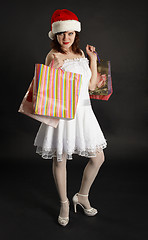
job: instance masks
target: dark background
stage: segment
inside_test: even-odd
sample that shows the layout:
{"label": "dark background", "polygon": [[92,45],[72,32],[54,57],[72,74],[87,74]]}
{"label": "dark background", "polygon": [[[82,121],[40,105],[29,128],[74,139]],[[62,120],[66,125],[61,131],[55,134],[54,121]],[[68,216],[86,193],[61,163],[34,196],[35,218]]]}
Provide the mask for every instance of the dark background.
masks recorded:
{"label": "dark background", "polygon": [[[146,180],[147,170],[147,110],[148,100],[146,95],[148,86],[147,81],[147,12],[146,1],[111,1],[107,0],[89,1],[35,1],[6,1],[2,3],[1,10],[1,92],[0,96],[1,112],[1,191],[0,237],[2,240],[9,239],[56,239],[60,236],[64,239],[72,238],[99,239],[146,239],[147,230],[145,225],[148,223],[146,215],[146,192],[147,184]],[[80,33],[81,49],[85,51],[86,44],[94,45],[101,59],[111,60],[113,88],[113,94],[108,101],[91,100],[93,109],[108,143],[108,147],[104,150],[106,159],[92,188],[90,198],[93,204],[100,208],[100,215],[90,219],[83,215],[81,211],[77,216],[71,211],[71,223],[63,230],[57,223],[57,218],[59,211],[59,201],[54,184],[51,171],[52,161],[45,161],[35,153],[33,142],[40,123],[28,117],[17,112],[23,97],[33,77],[35,63],[44,63],[46,55],[50,50],[50,40],[47,35],[50,28],[50,22],[53,12],[57,9],[66,8],[76,13],[82,25],[82,32]],[[73,161],[68,161],[68,193],[70,199],[79,188],[82,172],[86,164],[87,159],[73,154]]]}

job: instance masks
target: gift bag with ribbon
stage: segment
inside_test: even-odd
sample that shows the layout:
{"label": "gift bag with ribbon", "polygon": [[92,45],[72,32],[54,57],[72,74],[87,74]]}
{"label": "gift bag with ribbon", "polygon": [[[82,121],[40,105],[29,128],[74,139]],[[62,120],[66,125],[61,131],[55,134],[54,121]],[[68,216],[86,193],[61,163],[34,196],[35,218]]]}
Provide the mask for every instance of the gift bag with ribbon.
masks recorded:
{"label": "gift bag with ribbon", "polygon": [[64,71],[60,68],[57,69],[53,68],[53,64],[52,62],[51,67],[43,64],[35,64],[35,76],[33,90],[33,109],[35,114],[60,118],[69,119],[74,119],[78,101],[78,100],[80,92],[82,80],[82,75],[80,74],[75,73],[66,71]]}
{"label": "gift bag with ribbon", "polygon": [[34,77],[25,95],[19,108],[18,112],[22,113],[38,121],[39,121],[48,125],[56,128],[58,125],[59,119],[58,119],[51,117],[42,116],[34,114],[33,113],[33,93]]}
{"label": "gift bag with ribbon", "polygon": [[111,69],[111,65],[110,61],[99,60],[101,59],[99,57],[96,51],[95,54],[96,53],[98,58],[97,65],[97,69],[98,75],[97,77],[98,81],[95,90],[89,90],[89,95],[91,99],[106,100],[108,100],[113,92],[112,86]]}

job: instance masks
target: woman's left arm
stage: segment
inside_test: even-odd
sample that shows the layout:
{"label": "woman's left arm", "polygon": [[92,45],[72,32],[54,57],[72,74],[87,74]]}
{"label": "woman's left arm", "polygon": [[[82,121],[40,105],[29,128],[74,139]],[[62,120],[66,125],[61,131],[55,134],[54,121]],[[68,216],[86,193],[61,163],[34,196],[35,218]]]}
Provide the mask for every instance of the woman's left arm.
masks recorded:
{"label": "woman's left arm", "polygon": [[97,83],[98,79],[99,81],[97,74],[98,74],[97,71],[97,56],[95,52],[95,47],[91,46],[92,45],[87,45],[86,47],[86,51],[89,57],[90,61],[90,67],[92,74],[89,84],[89,89],[91,90],[95,90]]}

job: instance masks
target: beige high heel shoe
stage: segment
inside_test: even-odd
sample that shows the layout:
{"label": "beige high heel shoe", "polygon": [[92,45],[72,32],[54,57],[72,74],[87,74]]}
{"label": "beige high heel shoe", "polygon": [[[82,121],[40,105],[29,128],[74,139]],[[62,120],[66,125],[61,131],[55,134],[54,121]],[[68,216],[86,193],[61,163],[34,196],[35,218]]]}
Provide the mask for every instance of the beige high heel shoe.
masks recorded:
{"label": "beige high heel shoe", "polygon": [[[63,226],[66,226],[67,225],[69,221],[69,217],[61,217],[59,214],[58,219],[58,223]],[[70,204],[68,199],[65,201],[61,201],[62,205],[63,204],[68,202],[68,204]]]}
{"label": "beige high heel shoe", "polygon": [[88,195],[85,195],[77,193],[73,196],[72,201],[73,199],[74,209],[75,214],[77,211],[76,206],[77,208],[77,204],[81,206],[83,208],[84,212],[87,216],[93,216],[97,214],[98,213],[97,209],[93,208],[87,209],[80,203],[79,203],[78,199],[78,195],[86,197],[88,197]]}

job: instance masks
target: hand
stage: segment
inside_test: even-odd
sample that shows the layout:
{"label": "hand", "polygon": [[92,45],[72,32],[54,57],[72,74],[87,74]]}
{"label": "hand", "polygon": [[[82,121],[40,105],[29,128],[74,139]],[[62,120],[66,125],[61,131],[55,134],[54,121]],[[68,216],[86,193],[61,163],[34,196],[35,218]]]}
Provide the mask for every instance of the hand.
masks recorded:
{"label": "hand", "polygon": [[53,56],[53,61],[52,59],[53,63],[53,68],[58,68],[62,67],[64,62],[61,56],[61,53],[54,53]]}
{"label": "hand", "polygon": [[95,47],[87,44],[86,48],[86,52],[90,58],[92,60],[96,60],[97,62],[97,56],[95,52]]}

